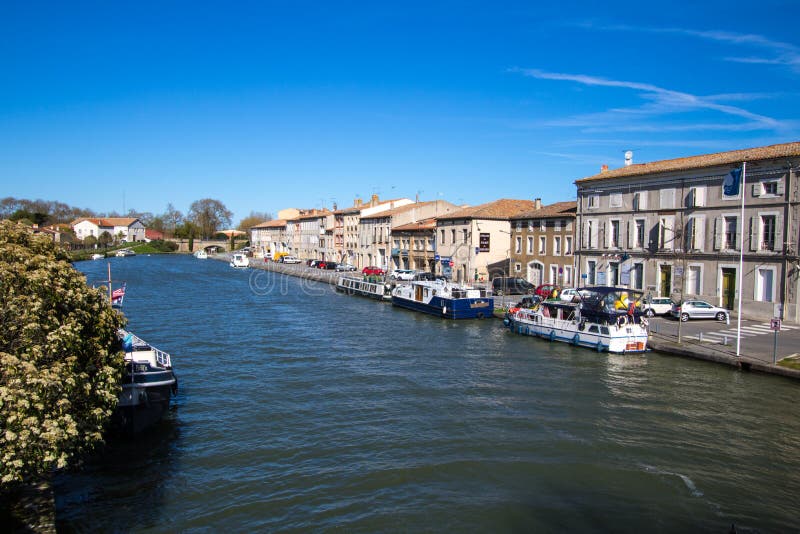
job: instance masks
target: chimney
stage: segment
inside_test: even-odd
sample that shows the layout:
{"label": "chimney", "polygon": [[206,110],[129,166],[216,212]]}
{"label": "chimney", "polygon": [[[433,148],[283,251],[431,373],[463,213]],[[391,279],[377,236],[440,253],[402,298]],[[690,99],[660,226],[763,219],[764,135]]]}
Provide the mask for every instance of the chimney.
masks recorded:
{"label": "chimney", "polygon": [[337,204],[335,201],[333,204],[333,211],[337,211],[338,207],[337,208]]}
{"label": "chimney", "polygon": [[373,194],[371,197],[370,205],[373,207],[376,206],[379,202],[379,197],[377,194]]}
{"label": "chimney", "polygon": [[608,172],[608,165],[606,164],[602,164],[601,167],[601,173],[605,173]]}
{"label": "chimney", "polygon": [[359,198],[355,198],[354,203],[354,207],[360,207],[362,204],[362,200]]}
{"label": "chimney", "polygon": [[541,202],[541,198],[535,198],[534,201],[534,206],[535,210],[540,210],[542,206]]}

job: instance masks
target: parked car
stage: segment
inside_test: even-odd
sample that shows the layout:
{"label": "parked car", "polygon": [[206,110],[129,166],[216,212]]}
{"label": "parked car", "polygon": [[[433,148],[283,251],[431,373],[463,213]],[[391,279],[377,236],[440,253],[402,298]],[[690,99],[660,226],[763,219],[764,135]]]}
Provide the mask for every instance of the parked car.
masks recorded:
{"label": "parked car", "polygon": [[557,296],[560,291],[560,286],[553,284],[542,284],[536,287],[534,294],[539,296],[545,300],[552,296],[550,295]]}
{"label": "parked car", "polygon": [[535,288],[531,283],[524,279],[511,277],[499,277],[492,280],[492,289],[495,294],[501,296],[505,294],[511,295],[526,294],[534,294]]}
{"label": "parked car", "polygon": [[644,299],[642,303],[642,307],[647,317],[652,317],[655,315],[666,315],[670,313],[674,304],[670,298],[666,297],[650,297]]}
{"label": "parked car", "polygon": [[313,259],[311,260],[307,260],[307,265],[312,268],[317,268],[320,262],[324,261],[323,260],[317,259]]}
{"label": "parked car", "polygon": [[339,272],[345,272],[356,271],[356,267],[350,264],[344,263],[340,263],[336,265],[335,270]]}
{"label": "parked car", "polygon": [[408,281],[413,280],[415,274],[415,270],[403,269],[396,269],[390,274],[389,278],[393,280],[403,280]]}
{"label": "parked car", "polygon": [[421,271],[415,271],[412,278],[413,281],[433,281],[437,280],[446,281],[447,279],[444,275],[440,274],[436,274],[431,272]]}
{"label": "parked car", "polygon": [[[324,263],[324,267],[327,270],[334,270],[336,269],[338,264],[335,262],[331,261],[327,261],[325,262]],[[323,267],[319,267],[322,268],[323,268]]]}
{"label": "parked car", "polygon": [[694,300],[686,301],[681,305],[673,304],[670,313],[673,317],[678,318],[684,322],[690,319],[712,318],[718,321],[729,321],[729,311],[725,308],[714,306],[704,301]]}
{"label": "parked car", "polygon": [[573,288],[565,288],[560,292],[559,296],[562,301],[572,302],[574,299],[580,300],[580,295],[577,289]]}
{"label": "parked car", "polygon": [[362,273],[365,275],[383,275],[385,274],[383,269],[379,267],[375,266],[367,266],[362,269]]}
{"label": "parked car", "polygon": [[302,263],[300,259],[294,256],[283,256],[279,259],[281,263],[290,264],[297,264]]}

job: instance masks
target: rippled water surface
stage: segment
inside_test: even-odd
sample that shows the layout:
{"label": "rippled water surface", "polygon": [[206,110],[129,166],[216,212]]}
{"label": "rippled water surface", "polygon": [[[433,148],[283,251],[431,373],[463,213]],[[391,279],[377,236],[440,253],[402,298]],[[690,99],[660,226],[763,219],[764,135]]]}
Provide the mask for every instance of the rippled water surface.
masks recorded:
{"label": "rippled water surface", "polygon": [[[130,442],[116,442],[79,473],[59,476],[56,486],[58,526],[65,531],[267,531],[336,529],[350,531],[619,531],[718,531],[790,531],[800,529],[796,507],[800,492],[800,419],[796,416],[800,392],[798,383],[691,360],[652,355],[614,356],[511,334],[496,320],[453,322],[398,309],[379,302],[336,294],[329,287],[260,271],[231,269],[226,263],[183,256],[111,258],[113,278],[127,281],[126,313],[131,331],[170,353],[181,383],[175,409],[157,429]],[[90,281],[105,278],[107,261],[78,263]]]}

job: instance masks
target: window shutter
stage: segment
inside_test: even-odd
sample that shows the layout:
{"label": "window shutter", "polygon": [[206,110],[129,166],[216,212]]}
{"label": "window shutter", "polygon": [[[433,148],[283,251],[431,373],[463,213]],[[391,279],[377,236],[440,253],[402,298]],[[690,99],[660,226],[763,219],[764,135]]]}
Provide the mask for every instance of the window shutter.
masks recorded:
{"label": "window shutter", "polygon": [[695,190],[695,202],[694,207],[701,207],[705,206],[705,194],[706,190],[705,186],[698,186],[694,188]]}
{"label": "window shutter", "polygon": [[633,237],[634,233],[634,221],[629,219],[627,226],[627,248],[630,249],[634,248],[634,242]]}
{"label": "window shutter", "polygon": [[714,244],[713,246],[714,250],[720,250],[722,246],[723,231],[724,223],[721,217],[716,217],[714,221]]}
{"label": "window shutter", "polygon": [[591,237],[591,241],[590,244],[591,248],[596,249],[598,248],[598,241],[599,227],[599,223],[598,225],[596,221],[593,225],[594,229],[594,231]]}
{"label": "window shutter", "polygon": [[589,222],[585,221],[583,225],[583,231],[582,235],[581,248],[585,249],[589,248],[590,244],[589,237]]}
{"label": "window shutter", "polygon": [[639,192],[639,210],[643,210],[647,209],[647,191],[643,191]]}
{"label": "window shutter", "polygon": [[671,250],[676,249],[676,241],[679,246],[680,242],[676,238],[674,220],[673,218],[665,218],[665,226],[667,230],[665,234],[665,248]]}
{"label": "window shutter", "polygon": [[694,245],[695,249],[701,252],[705,251],[704,250],[705,242],[705,218],[693,218],[695,240]]}
{"label": "window shutter", "polygon": [[762,193],[762,185],[759,181],[759,183],[754,183],[752,186],[752,196],[755,197],[759,197]]}
{"label": "window shutter", "polygon": [[[750,223],[749,240],[750,244],[749,249],[750,251],[754,251],[758,250],[758,226],[757,221],[755,217],[750,217]],[[753,185],[758,185],[757,183]]]}
{"label": "window shutter", "polygon": [[783,179],[777,181],[777,194],[779,195],[783,195],[785,190],[785,183]]}
{"label": "window shutter", "polygon": [[611,221],[606,221],[604,227],[605,231],[604,232],[604,248],[609,248],[610,246],[611,225]]}
{"label": "window shutter", "polygon": [[782,215],[778,214],[775,219],[775,244],[774,248],[775,252],[779,253],[783,253],[784,249],[783,228]]}

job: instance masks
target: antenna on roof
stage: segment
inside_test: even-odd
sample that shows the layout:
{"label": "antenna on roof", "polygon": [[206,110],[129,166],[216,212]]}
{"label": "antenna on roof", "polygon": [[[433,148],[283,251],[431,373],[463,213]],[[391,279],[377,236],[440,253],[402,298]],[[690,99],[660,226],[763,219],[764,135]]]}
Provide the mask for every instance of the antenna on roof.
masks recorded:
{"label": "antenna on roof", "polygon": [[625,166],[629,166],[633,164],[633,151],[629,150],[628,150],[624,152],[625,162]]}

